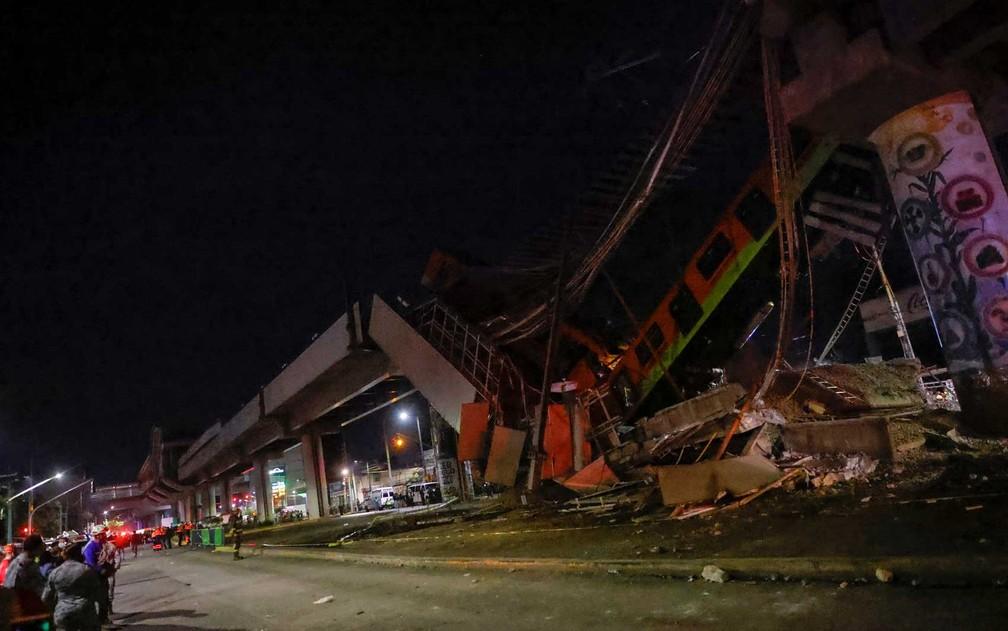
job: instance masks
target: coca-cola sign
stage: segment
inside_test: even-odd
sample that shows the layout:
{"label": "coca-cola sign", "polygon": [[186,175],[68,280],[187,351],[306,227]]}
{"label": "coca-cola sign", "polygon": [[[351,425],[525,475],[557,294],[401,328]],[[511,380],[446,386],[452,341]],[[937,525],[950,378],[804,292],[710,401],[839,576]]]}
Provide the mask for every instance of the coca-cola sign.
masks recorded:
{"label": "coca-cola sign", "polygon": [[[866,332],[870,333],[897,326],[888,299],[884,296],[863,302],[860,307],[861,314]],[[910,287],[896,292],[897,301],[905,323],[915,322],[930,317],[929,309],[927,300],[922,289],[918,287]]]}

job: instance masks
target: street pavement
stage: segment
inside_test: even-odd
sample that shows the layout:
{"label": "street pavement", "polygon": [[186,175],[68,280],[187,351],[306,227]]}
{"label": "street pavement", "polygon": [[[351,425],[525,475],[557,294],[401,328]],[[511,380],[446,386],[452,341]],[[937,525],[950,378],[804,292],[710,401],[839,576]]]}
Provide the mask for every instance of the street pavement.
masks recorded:
{"label": "street pavement", "polygon": [[384,567],[313,560],[255,557],[233,562],[229,554],[177,549],[160,552],[145,550],[137,560],[128,559],[119,573],[114,621],[119,629],[158,631],[189,629],[237,630],[332,629],[630,629],[869,629],[1004,628],[1008,605],[1004,588],[926,589],[903,585],[851,585],[844,588],[832,583],[801,584],[796,582],[726,583],[620,576],[587,576],[542,573]]}

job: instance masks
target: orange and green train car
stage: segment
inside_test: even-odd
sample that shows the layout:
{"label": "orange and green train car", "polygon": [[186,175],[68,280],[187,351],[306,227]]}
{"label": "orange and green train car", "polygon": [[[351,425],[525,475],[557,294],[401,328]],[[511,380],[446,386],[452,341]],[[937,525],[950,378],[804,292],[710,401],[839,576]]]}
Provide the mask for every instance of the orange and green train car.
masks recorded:
{"label": "orange and green train car", "polygon": [[[612,365],[612,371],[602,384],[596,383],[594,375],[584,362],[579,363],[569,376],[583,387],[614,390],[624,413],[636,407],[654,388],[760,251],[770,240],[779,222],[772,198],[771,172],[765,166],[753,174],[735,197],[686,266],[683,277],[670,289],[647,319],[640,323],[640,328],[627,350]],[[800,161],[796,189],[800,194],[825,163],[837,144],[830,142],[820,142],[807,150]],[[599,418],[589,410],[594,425]]]}

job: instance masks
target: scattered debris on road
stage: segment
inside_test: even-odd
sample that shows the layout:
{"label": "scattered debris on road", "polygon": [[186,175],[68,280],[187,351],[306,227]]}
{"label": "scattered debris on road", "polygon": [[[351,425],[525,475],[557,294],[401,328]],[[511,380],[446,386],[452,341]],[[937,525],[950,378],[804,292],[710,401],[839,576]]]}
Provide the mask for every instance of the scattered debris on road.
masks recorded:
{"label": "scattered debris on road", "polygon": [[707,582],[722,583],[728,581],[728,575],[724,570],[714,565],[706,565],[703,569],[701,575]]}

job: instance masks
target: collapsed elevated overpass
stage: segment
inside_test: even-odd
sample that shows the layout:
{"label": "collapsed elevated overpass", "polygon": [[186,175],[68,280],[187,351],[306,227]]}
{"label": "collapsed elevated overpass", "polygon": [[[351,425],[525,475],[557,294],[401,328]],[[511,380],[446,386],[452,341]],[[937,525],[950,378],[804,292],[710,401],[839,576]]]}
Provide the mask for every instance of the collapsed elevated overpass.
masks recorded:
{"label": "collapsed elevated overpass", "polygon": [[[345,313],[253,397],[231,419],[211,425],[178,460],[178,481],[184,490],[177,495],[179,518],[194,520],[217,514],[217,496],[223,511],[231,510],[230,479],[239,472],[249,471],[255,496],[262,499],[270,493],[267,459],[299,445],[305,466],[308,517],[326,515],[330,509],[321,436],[340,432],[344,426],[419,391],[451,427],[459,430],[461,405],[486,396],[491,386],[491,365],[464,349],[453,362],[451,352],[444,352],[447,334],[443,327],[426,327],[426,337],[377,295],[355,305],[352,319]],[[259,520],[274,519],[271,501],[258,511]]]}

